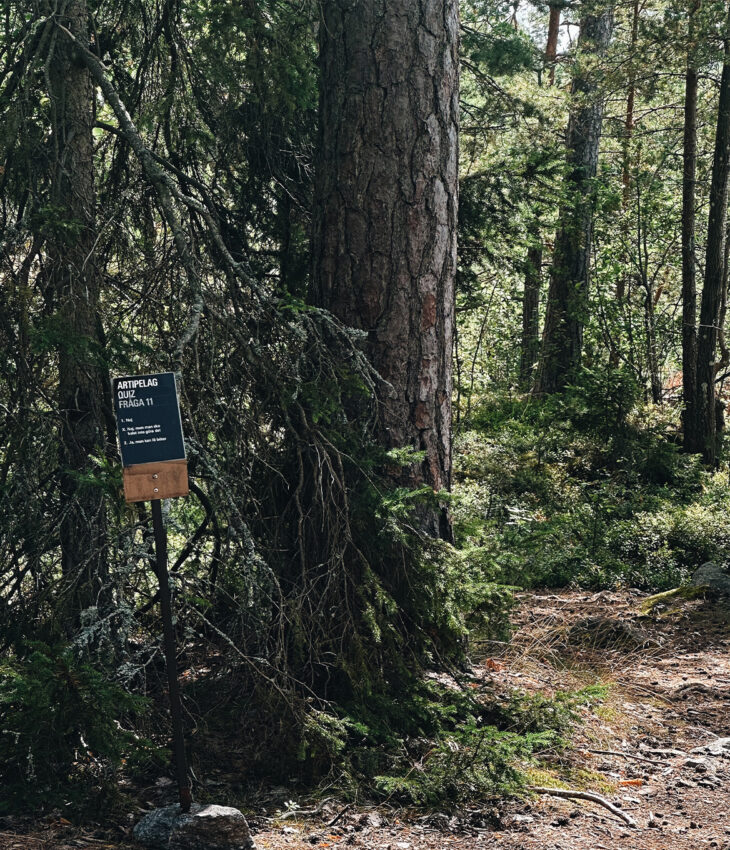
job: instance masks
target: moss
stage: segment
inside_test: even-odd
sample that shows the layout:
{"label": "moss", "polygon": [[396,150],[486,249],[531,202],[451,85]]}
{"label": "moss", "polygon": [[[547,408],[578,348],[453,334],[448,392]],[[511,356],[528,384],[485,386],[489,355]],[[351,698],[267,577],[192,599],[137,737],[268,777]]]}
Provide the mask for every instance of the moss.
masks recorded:
{"label": "moss", "polygon": [[652,614],[656,606],[670,602],[690,601],[695,599],[704,597],[708,589],[706,585],[700,586],[684,585],[673,589],[658,593],[645,598],[641,603],[639,607],[639,614],[646,616]]}

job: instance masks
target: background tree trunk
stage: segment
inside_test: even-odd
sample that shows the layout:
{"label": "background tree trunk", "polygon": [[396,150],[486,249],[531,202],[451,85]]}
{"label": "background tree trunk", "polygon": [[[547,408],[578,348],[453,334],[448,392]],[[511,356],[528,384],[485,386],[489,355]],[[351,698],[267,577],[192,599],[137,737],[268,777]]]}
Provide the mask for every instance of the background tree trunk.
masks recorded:
{"label": "background tree trunk", "polygon": [[[528,226],[528,236],[529,242],[525,267],[522,310],[522,328],[520,370],[520,385],[523,390],[529,390],[534,382],[533,369],[539,357],[540,342],[539,337],[539,305],[542,275],[543,246],[538,212]],[[555,77],[555,68],[561,11],[561,5],[550,5],[549,10],[549,19],[547,39],[543,58],[545,66],[549,68],[548,85],[553,86]]]}
{"label": "background tree trunk", "polygon": [[[602,121],[603,106],[594,73],[589,69],[576,71],[572,86],[573,103],[566,138],[568,170],[565,201],[561,208],[552,265],[537,390],[544,393],[560,391],[565,387],[571,373],[580,363],[587,298],[592,230],[593,200],[592,182],[596,174]],[[600,57],[608,46],[613,28],[613,7],[597,15],[586,15],[581,21],[579,49],[584,56]]]}
{"label": "background tree trunk", "polygon": [[533,368],[538,359],[540,346],[539,333],[539,302],[542,273],[542,263],[543,249],[540,235],[539,222],[535,220],[530,234],[531,242],[528,248],[525,267],[524,288],[522,308],[522,330],[520,372],[520,384],[523,390],[529,390],[534,381]]}
{"label": "background tree trunk", "polygon": [[[630,238],[630,218],[627,214],[630,205],[632,184],[631,173],[631,143],[634,127],[634,114],[636,87],[635,71],[632,63],[626,102],[626,110],[624,124],[624,135],[622,141],[622,238],[627,246]],[[628,267],[629,263],[628,250],[624,250],[623,261],[625,268],[617,277],[615,294],[619,316],[623,316],[626,311],[626,299],[627,279],[630,273]],[[639,5],[638,1],[634,3],[631,46],[631,61],[634,62],[634,51],[638,33]],[[616,341],[611,346],[609,357],[609,365],[615,369],[619,364],[619,348]]]}
{"label": "background tree trunk", "polygon": [[561,5],[550,4],[549,9],[549,16],[548,29],[544,59],[545,64],[549,70],[549,85],[553,85],[555,77],[555,65],[556,61],[561,11],[562,7]]}
{"label": "background tree trunk", "polygon": [[[57,300],[61,337],[58,348],[60,432],[60,493],[62,513],[60,532],[63,574],[70,588],[74,615],[99,601],[99,593],[105,581],[106,520],[102,489],[87,480],[94,469],[92,455],[104,455],[104,388],[99,314],[99,283],[94,255],[95,233],[95,198],[93,148],[93,89],[88,72],[76,55],[68,39],[57,33],[52,48],[50,99],[52,112],[52,141],[55,157],[52,191],[53,237],[49,246],[53,285]],[[84,42],[88,41],[88,15],[85,0],[70,0],[61,23]]]}
{"label": "background tree trunk", "polygon": [[702,440],[695,432],[697,421],[695,414],[695,403],[697,392],[697,344],[696,309],[695,203],[697,148],[697,110],[698,76],[694,61],[694,20],[699,4],[695,3],[690,13],[688,58],[685,81],[682,204],[682,338],[683,424],[683,446],[688,451],[692,451]]}
{"label": "background tree trunk", "polygon": [[718,412],[716,408],[715,378],[718,366],[714,361],[718,337],[718,330],[725,276],[725,250],[728,192],[728,182],[730,175],[730,14],[726,31],[711,185],[705,270],[697,338],[697,393],[694,401],[695,419],[692,436],[695,441],[688,445],[689,451],[700,452],[708,465],[716,465],[719,455]]}

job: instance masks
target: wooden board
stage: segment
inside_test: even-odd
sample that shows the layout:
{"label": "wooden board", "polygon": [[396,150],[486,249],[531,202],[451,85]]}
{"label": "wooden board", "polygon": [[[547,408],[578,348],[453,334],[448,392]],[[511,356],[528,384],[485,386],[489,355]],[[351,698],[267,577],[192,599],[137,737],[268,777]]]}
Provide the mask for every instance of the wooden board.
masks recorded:
{"label": "wooden board", "polygon": [[189,495],[189,489],[186,460],[171,461],[131,465],[123,469],[123,478],[125,501],[130,502],[151,501],[157,499],[166,499]]}

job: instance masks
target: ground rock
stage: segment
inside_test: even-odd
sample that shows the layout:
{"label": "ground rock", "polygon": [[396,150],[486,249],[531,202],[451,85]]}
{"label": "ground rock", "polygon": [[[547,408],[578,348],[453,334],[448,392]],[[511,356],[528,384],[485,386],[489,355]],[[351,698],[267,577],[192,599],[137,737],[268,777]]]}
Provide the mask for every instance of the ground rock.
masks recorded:
{"label": "ground rock", "polygon": [[708,744],[693,749],[691,752],[698,754],[705,754],[715,756],[723,756],[730,757],[730,737],[725,737],[714,740]]}
{"label": "ground rock", "polygon": [[704,759],[694,758],[696,759],[688,759],[684,761],[683,766],[684,768],[691,769],[702,773],[708,771],[708,762]]}
{"label": "ground rock", "polygon": [[176,820],[181,816],[179,804],[175,804],[154,810],[145,815],[135,826],[133,832],[135,838],[139,843],[151,848],[168,848],[171,832]]}
{"label": "ground rock", "polygon": [[374,828],[380,828],[383,824],[383,817],[377,812],[370,812],[364,813],[357,818],[357,826],[359,829]]}
{"label": "ground rock", "polygon": [[140,843],[156,850],[256,850],[246,819],[238,809],[213,805],[203,805],[193,803],[189,813],[181,813],[178,804],[154,810],[146,815],[134,828],[134,837]]}
{"label": "ground rock", "polygon": [[692,584],[695,586],[707,586],[717,594],[730,596],[730,575],[725,571],[712,562],[707,562],[699,567],[692,576]]}

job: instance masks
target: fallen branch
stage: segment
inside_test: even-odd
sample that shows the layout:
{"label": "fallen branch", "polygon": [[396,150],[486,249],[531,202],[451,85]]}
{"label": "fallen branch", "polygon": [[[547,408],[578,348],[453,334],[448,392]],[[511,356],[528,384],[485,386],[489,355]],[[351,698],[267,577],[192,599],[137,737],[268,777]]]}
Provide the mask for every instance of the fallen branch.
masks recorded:
{"label": "fallen branch", "polygon": [[594,802],[604,807],[632,828],[637,828],[637,825],[633,818],[602,796],[594,792],[536,786],[528,786],[528,790],[536,793],[570,799],[582,799]]}
{"label": "fallen branch", "polygon": [[352,807],[352,803],[348,803],[345,807],[340,810],[331,820],[327,822],[326,826],[329,828],[334,826],[348,810]]}
{"label": "fallen branch", "polygon": [[660,760],[652,759],[633,754],[625,753],[620,751],[593,749],[588,749],[585,751],[596,754],[612,755],[643,762],[654,765],[666,766],[666,762]]}
{"label": "fallen branch", "polygon": [[648,747],[643,750],[649,754],[659,755],[666,758],[673,757],[680,757],[687,758],[689,753],[676,749],[664,749],[648,748]]}
{"label": "fallen branch", "polygon": [[[310,809],[292,809],[284,813],[278,817],[278,820],[283,820],[294,817],[294,818],[307,817],[315,817],[321,814],[328,803],[330,803],[335,798],[329,797],[321,801],[317,807]],[[344,811],[339,814],[345,813]]]}

